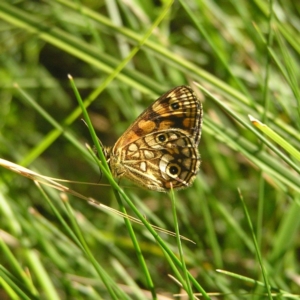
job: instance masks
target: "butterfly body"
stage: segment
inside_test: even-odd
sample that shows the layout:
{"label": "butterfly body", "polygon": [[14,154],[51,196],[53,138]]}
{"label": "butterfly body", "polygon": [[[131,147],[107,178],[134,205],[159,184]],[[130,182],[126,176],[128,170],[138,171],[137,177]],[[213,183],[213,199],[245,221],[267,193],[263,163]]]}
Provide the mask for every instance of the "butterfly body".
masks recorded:
{"label": "butterfly body", "polygon": [[105,148],[104,151],[108,164],[112,173],[115,178],[125,177],[146,188],[157,191],[165,192],[171,189],[179,189],[187,187],[191,185],[195,178],[200,166],[200,156],[197,149],[201,134],[202,119],[203,113],[201,103],[189,86],[181,86],[173,89],[166,93],[158,99],[136,119],[136,120],[123,134],[112,148]]}

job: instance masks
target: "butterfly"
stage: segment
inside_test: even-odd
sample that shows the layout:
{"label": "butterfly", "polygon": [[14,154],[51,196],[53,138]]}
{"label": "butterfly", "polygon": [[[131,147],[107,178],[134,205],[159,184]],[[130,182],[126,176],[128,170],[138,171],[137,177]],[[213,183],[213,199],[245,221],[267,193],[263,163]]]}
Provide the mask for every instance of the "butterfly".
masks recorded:
{"label": "butterfly", "polygon": [[160,97],[139,116],[120,137],[113,147],[103,147],[103,152],[113,176],[116,178],[124,177],[145,188],[161,192],[166,192],[171,189],[182,189],[190,186],[196,177],[200,166],[200,156],[198,150],[198,145],[200,140],[201,134],[203,115],[203,111],[201,102],[189,86],[179,86],[170,90]]}

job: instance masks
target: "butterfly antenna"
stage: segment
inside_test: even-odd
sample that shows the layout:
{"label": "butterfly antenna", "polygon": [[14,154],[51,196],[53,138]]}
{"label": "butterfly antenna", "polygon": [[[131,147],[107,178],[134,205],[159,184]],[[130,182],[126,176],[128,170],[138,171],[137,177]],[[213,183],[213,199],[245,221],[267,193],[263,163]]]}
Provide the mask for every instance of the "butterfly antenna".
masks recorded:
{"label": "butterfly antenna", "polygon": [[[98,184],[99,184],[102,178],[103,174],[101,169],[98,165],[100,177],[97,183]],[[94,153],[95,153],[98,158],[99,158],[98,152],[95,145],[93,145],[92,149]],[[101,147],[105,153],[104,154],[106,153],[105,149],[100,139],[97,136],[98,140],[98,141]],[[80,120],[83,122],[88,128],[88,126],[85,120],[83,119]]]}

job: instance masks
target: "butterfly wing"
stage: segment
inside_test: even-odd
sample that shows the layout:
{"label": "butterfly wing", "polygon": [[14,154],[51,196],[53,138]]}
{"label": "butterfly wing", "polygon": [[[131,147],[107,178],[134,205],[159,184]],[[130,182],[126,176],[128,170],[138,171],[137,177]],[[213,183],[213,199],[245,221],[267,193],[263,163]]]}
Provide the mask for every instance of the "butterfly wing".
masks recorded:
{"label": "butterfly wing", "polygon": [[202,104],[193,91],[189,86],[179,86],[169,91],[156,100],[151,106],[144,111],[119,139],[115,144],[114,149],[121,148],[150,133],[169,129],[173,128],[177,128],[186,132],[186,134],[190,136],[196,146],[200,143],[202,120],[203,115]]}
{"label": "butterfly wing", "polygon": [[123,147],[118,149],[116,155],[111,157],[110,166],[112,170],[119,170],[120,174],[113,174],[118,177],[123,176],[146,188],[158,191],[166,191],[172,188],[179,189],[187,187],[191,185],[195,178],[200,166],[200,159],[197,147],[192,137],[187,134],[184,130],[178,129],[167,129],[154,132],[138,138],[133,142]]}

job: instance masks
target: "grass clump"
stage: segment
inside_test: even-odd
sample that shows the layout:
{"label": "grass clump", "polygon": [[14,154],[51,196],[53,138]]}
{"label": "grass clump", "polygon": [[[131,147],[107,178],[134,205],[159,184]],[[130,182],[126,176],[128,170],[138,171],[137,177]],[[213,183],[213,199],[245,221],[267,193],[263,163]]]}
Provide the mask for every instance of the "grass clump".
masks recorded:
{"label": "grass clump", "polygon": [[[0,169],[0,191],[1,299],[158,299],[182,294],[205,299],[299,299],[299,226],[300,200],[299,159],[300,139],[299,70],[299,37],[296,23],[300,20],[298,3],[200,1],[135,1],[77,2],[65,0],[34,2],[25,0],[21,2],[1,1],[0,6],[1,45],[0,134],[0,158],[28,168],[16,170],[14,165]],[[54,183],[38,175],[91,183],[99,183],[99,167],[84,145],[93,143],[86,126],[80,120],[82,113],[68,79],[68,73],[72,76],[97,134],[104,145],[111,145],[152,101],[172,87],[189,83],[201,98],[205,111],[202,137],[199,148],[202,160],[201,171],[192,187],[171,195],[143,190],[124,180],[120,182],[121,190],[104,174],[99,185]],[[177,233],[177,238],[153,229],[149,224]],[[126,213],[137,218],[131,222],[121,217]],[[194,242],[178,238],[179,234]],[[21,175],[37,180],[37,184]],[[145,225],[136,225],[139,220]],[[102,205],[96,206],[94,199]]]}

